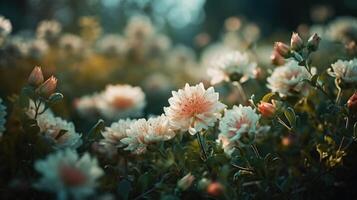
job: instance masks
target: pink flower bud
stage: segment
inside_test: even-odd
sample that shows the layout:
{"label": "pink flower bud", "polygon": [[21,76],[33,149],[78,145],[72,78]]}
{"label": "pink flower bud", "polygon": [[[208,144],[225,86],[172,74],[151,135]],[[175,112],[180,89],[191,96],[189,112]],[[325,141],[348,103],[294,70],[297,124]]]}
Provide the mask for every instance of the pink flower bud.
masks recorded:
{"label": "pink flower bud", "polygon": [[299,34],[294,32],[291,37],[291,49],[297,51],[301,50],[303,47],[303,41],[299,35],[297,35]]}
{"label": "pink flower bud", "polygon": [[263,102],[262,102],[258,105],[258,109],[262,116],[265,117],[271,117],[275,114],[276,110],[276,106],[274,102],[273,103]]}
{"label": "pink flower bud", "polygon": [[28,83],[32,86],[37,87],[41,84],[43,83],[44,79],[42,71],[40,67],[36,66],[32,71],[30,75],[29,74]]}
{"label": "pink flower bud", "polygon": [[192,173],[189,173],[186,175],[177,182],[178,189],[179,187],[182,190],[187,190],[192,184],[195,179],[196,178],[192,175],[190,174]]}
{"label": "pink flower bud", "polygon": [[277,66],[279,66],[285,64],[285,60],[278,52],[274,50],[270,58],[272,63],[273,64]]}
{"label": "pink flower bud", "polygon": [[288,57],[290,53],[290,49],[289,46],[281,42],[276,42],[274,46],[274,50],[278,52],[281,56],[286,57]]}
{"label": "pink flower bud", "polygon": [[318,49],[321,38],[316,34],[316,33],[312,35],[308,40],[307,46],[310,51],[316,51]]}
{"label": "pink flower bud", "polygon": [[356,113],[357,111],[357,92],[355,92],[349,99],[347,102],[347,105],[350,111],[353,111],[351,112]]}
{"label": "pink flower bud", "polygon": [[224,188],[221,183],[217,182],[213,182],[209,184],[207,188],[207,193],[213,196],[216,196],[217,197],[222,195],[224,191]]}
{"label": "pink flower bud", "polygon": [[57,85],[57,79],[53,76],[52,76],[48,79],[37,88],[37,92],[42,96],[46,97],[47,98],[52,94],[55,92]]}

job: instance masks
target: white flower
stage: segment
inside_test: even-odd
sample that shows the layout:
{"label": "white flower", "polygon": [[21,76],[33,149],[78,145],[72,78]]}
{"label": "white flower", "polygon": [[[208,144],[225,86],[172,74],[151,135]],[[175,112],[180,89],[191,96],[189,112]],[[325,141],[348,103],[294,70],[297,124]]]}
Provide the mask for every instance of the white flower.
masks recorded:
{"label": "white flower", "polygon": [[104,173],[102,169],[98,165],[97,159],[91,157],[87,152],[80,158],[75,150],[66,149],[50,155],[44,160],[35,161],[34,169],[42,175],[41,179],[35,184],[36,188],[47,191],[57,193],[57,199],[68,199],[72,198],[77,199],[84,199],[95,192],[95,188],[97,185],[97,179],[101,177]]}
{"label": "white flower", "polygon": [[6,118],[5,118],[7,114],[6,109],[7,108],[3,105],[3,101],[0,97],[0,138],[1,138],[3,134],[6,129],[5,128]]}
{"label": "white flower", "polygon": [[197,132],[208,128],[214,125],[214,124],[221,116],[221,112],[226,106],[219,101],[219,94],[215,92],[213,87],[211,87],[206,90],[201,82],[200,84],[193,86],[185,85],[184,89],[177,90],[179,92],[173,91],[172,94],[173,96],[168,100],[171,107],[165,107],[164,110],[167,117],[169,118],[171,126],[175,129],[180,129],[181,131],[185,131],[189,130],[189,133],[193,135]]}
{"label": "white flower", "polygon": [[124,31],[125,32],[125,36],[130,40],[137,41],[143,41],[149,38],[153,35],[154,31],[154,28],[149,18],[145,16],[138,15],[138,16],[131,17]]}
{"label": "white flower", "polygon": [[126,137],[127,137],[127,129],[129,129],[132,122],[133,124],[134,120],[129,120],[131,119],[122,120],[122,119],[117,122],[113,123],[112,123],[110,127],[106,127],[102,134],[104,138],[100,142],[100,143],[104,148],[110,156],[111,155],[116,154],[118,148],[120,148],[124,146],[124,145],[120,140]]}
{"label": "white flower", "polygon": [[[229,110],[226,110],[224,116],[221,120],[219,124],[219,128],[220,132],[224,137],[220,139],[228,139],[230,143],[231,141],[240,145],[245,145],[250,142],[254,139],[255,135],[261,131],[261,127],[258,127],[258,123],[260,116],[255,111],[255,110],[248,106],[238,105],[240,106],[233,106],[233,108]],[[227,141],[223,141],[224,147],[228,148],[230,145]]]}
{"label": "white flower", "polygon": [[163,113],[161,116],[149,118],[147,121],[149,127],[148,131],[145,135],[145,139],[144,137],[145,142],[150,144],[151,143],[157,142],[170,140],[171,139],[175,136],[175,132],[172,129],[170,125],[169,120]]}
{"label": "white flower", "polygon": [[98,101],[98,108],[101,115],[108,119],[112,120],[116,120],[120,118],[135,117],[141,116],[146,103],[145,99],[145,95],[140,87],[135,87],[128,85],[108,85],[105,90],[100,95]]}
{"label": "white flower", "polygon": [[230,141],[230,140],[226,134],[221,133],[219,134],[218,135],[218,139],[215,141],[219,144],[223,146],[222,147],[225,153],[229,156],[231,156],[231,155],[234,151],[235,150],[235,146],[234,142]]}
{"label": "white flower", "polygon": [[50,41],[56,39],[59,35],[62,29],[62,28],[61,24],[57,21],[53,20],[43,20],[45,21],[41,21],[38,26],[36,32],[38,38],[44,39]]}
{"label": "white flower", "polygon": [[126,53],[127,49],[127,45],[125,40],[121,36],[112,34],[109,34],[100,39],[97,44],[98,50],[102,53],[109,56],[122,56]]}
{"label": "white flower", "polygon": [[271,76],[267,78],[268,84],[268,88],[270,88],[272,92],[278,92],[280,96],[285,97],[283,96],[288,96],[299,93],[305,96],[308,94],[308,84],[303,80],[310,79],[311,75],[309,73],[303,66],[299,66],[297,62],[293,60],[292,60],[280,67],[275,68]]}
{"label": "white flower", "polygon": [[74,103],[75,107],[79,114],[83,117],[92,117],[96,116],[98,111],[97,108],[97,103],[99,96],[98,94],[94,94],[92,95],[86,95],[80,98],[75,100]]}
{"label": "white flower", "polygon": [[357,58],[347,61],[338,60],[338,61],[331,65],[332,69],[327,72],[332,76],[343,80],[344,82],[349,83],[356,83],[357,81]]}
{"label": "white flower", "polygon": [[[64,120],[59,117],[55,117],[53,113],[49,110],[46,110],[45,112],[37,116],[37,122],[41,132],[44,138],[56,148],[78,148],[82,144],[81,135],[76,132],[73,122],[68,122]],[[34,104],[31,100],[27,115],[33,119],[35,115],[35,109]],[[39,112],[43,111],[44,107],[40,106]]]}
{"label": "white flower", "polygon": [[128,129],[127,130],[127,137],[122,139],[121,138],[121,142],[127,146],[127,147],[123,149],[126,150],[130,151],[134,154],[141,154],[145,153],[147,149],[147,145],[144,139],[149,130],[149,126],[146,120],[144,119],[138,119],[130,124],[130,128]]}
{"label": "white flower", "polygon": [[59,41],[59,45],[66,54],[70,54],[77,55],[83,53],[83,47],[84,47],[82,39],[78,36],[73,34],[66,34],[62,36],[61,37]]}
{"label": "white flower", "polygon": [[49,48],[49,47],[46,41],[41,39],[36,39],[27,43],[27,47],[26,52],[28,56],[32,58],[39,59],[43,57],[47,52]]}
{"label": "white flower", "polygon": [[333,41],[339,41],[344,43],[348,42],[352,40],[357,40],[357,19],[353,17],[340,17],[329,23],[326,33],[327,37]]}
{"label": "white flower", "polygon": [[232,78],[232,76],[236,76],[237,80],[236,81],[244,82],[250,78],[254,78],[256,75],[257,64],[255,62],[251,62],[247,54],[240,53],[239,51],[233,51],[219,57],[212,63],[212,67],[208,69],[207,73],[211,78],[211,84],[215,84],[219,83],[223,81],[230,81]]}
{"label": "white flower", "polygon": [[4,17],[0,15],[0,46],[2,45],[7,36],[11,33],[12,29],[12,26],[10,21]]}

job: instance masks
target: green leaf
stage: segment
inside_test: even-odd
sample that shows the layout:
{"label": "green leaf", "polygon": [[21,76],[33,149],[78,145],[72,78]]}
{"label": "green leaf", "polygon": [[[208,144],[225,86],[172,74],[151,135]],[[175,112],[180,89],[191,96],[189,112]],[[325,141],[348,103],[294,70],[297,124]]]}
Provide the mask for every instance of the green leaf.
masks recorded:
{"label": "green leaf", "polygon": [[50,104],[54,104],[59,102],[63,99],[63,95],[60,93],[56,93],[52,94],[49,98],[49,102]]}
{"label": "green leaf", "polygon": [[272,93],[268,93],[265,95],[264,96],[261,101],[266,102],[270,102],[272,98],[273,99],[276,95],[277,94],[270,92]]}
{"label": "green leaf", "polygon": [[287,107],[289,108],[285,109],[284,114],[288,121],[289,121],[290,127],[293,127],[291,128],[295,127],[296,123],[296,116],[294,111],[291,107]]}
{"label": "green leaf", "polygon": [[312,76],[310,82],[310,83],[312,86],[316,86],[317,81],[319,77],[316,73],[315,75]]}
{"label": "green leaf", "polygon": [[89,132],[87,136],[87,139],[91,140],[95,140],[100,138],[102,137],[101,132],[104,130],[105,126],[104,121],[101,119],[98,120],[98,121],[92,128]]}
{"label": "green leaf", "polygon": [[130,191],[132,190],[132,187],[131,182],[126,179],[124,179],[120,181],[118,185],[117,191],[118,195],[122,198],[120,199],[126,200],[128,199]]}

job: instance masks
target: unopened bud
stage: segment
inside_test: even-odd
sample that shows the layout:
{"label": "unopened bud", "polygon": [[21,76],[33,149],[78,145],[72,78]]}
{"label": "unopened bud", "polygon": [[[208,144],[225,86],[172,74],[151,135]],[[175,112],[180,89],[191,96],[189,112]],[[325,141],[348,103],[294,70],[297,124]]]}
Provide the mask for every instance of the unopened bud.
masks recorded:
{"label": "unopened bud", "polygon": [[290,52],[290,50],[289,46],[281,42],[276,42],[274,46],[275,51],[277,51],[281,56],[285,57],[285,58],[289,56]]}
{"label": "unopened bud", "polygon": [[316,33],[312,35],[309,39],[307,45],[309,51],[316,51],[318,49],[321,38],[316,34]]}
{"label": "unopened bud", "polygon": [[224,188],[222,184],[218,182],[213,182],[209,184],[207,188],[207,193],[210,195],[214,196],[218,197],[216,196],[221,196],[223,194],[224,190]]}
{"label": "unopened bud", "polygon": [[270,117],[274,116],[274,115],[276,111],[276,106],[274,102],[272,103],[265,102],[261,102],[258,106],[258,109],[262,116],[265,117]]}
{"label": "unopened bud", "polygon": [[285,60],[284,57],[281,56],[278,52],[274,50],[270,58],[272,63],[273,64],[277,66],[279,66],[285,64]]}
{"label": "unopened bud", "polygon": [[195,179],[196,178],[192,175],[190,174],[192,173],[189,173],[186,175],[177,182],[177,187],[184,191],[185,190],[187,190],[192,184]]}
{"label": "unopened bud", "polygon": [[347,105],[350,111],[352,111],[352,113],[356,113],[357,111],[357,92],[355,92],[349,99],[347,102]]}
{"label": "unopened bud", "polygon": [[299,35],[297,35],[299,34],[294,32],[291,37],[291,49],[297,51],[301,50],[303,47],[303,41]]}
{"label": "unopened bud", "polygon": [[45,81],[45,82],[40,85],[36,91],[42,96],[46,97],[47,98],[52,94],[55,92],[57,85],[57,79],[53,76],[50,77],[50,78]]}
{"label": "unopened bud", "polygon": [[28,83],[32,86],[37,87],[41,84],[43,83],[44,79],[42,71],[40,67],[36,66],[32,71],[30,75],[29,74]]}

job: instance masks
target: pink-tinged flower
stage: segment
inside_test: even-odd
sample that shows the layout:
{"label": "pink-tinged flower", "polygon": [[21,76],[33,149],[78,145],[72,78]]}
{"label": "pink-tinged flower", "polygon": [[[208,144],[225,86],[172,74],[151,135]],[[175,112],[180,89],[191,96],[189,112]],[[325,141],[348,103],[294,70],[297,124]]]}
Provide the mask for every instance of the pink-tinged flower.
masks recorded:
{"label": "pink-tinged flower", "polygon": [[194,135],[199,131],[206,129],[214,125],[214,124],[221,116],[221,112],[226,106],[219,101],[219,94],[215,92],[213,87],[211,87],[206,90],[201,82],[200,84],[193,86],[189,86],[187,83],[184,88],[177,91],[173,91],[172,94],[173,96],[168,100],[170,105],[170,106],[164,108],[165,113],[169,120],[172,127],[177,130],[186,131],[188,130],[190,134]]}
{"label": "pink-tinged flower", "polygon": [[268,117],[268,118],[273,116],[275,114],[276,110],[276,106],[274,101],[272,101],[272,103],[265,102],[261,102],[258,106],[258,109],[262,116],[264,117]]}
{"label": "pink-tinged flower", "polygon": [[43,83],[44,79],[42,71],[40,67],[36,66],[32,71],[28,79],[28,83],[33,86],[36,87],[37,87],[41,84]]}
{"label": "pink-tinged flower", "polygon": [[175,133],[172,129],[170,125],[168,117],[166,117],[163,113],[161,116],[149,118],[147,121],[149,128],[147,134],[145,134],[145,139],[144,137],[145,142],[149,144],[152,143],[169,140],[175,137]]}
{"label": "pink-tinged flower", "polygon": [[55,92],[57,85],[57,79],[53,76],[52,76],[48,79],[37,88],[37,91],[41,96],[48,97]]}
{"label": "pink-tinged flower", "polygon": [[270,58],[273,65],[280,66],[280,65],[284,65],[285,63],[285,61],[284,57],[283,57],[275,50],[274,50]]}
{"label": "pink-tinged flower", "polygon": [[347,102],[347,107],[348,105],[349,110],[355,113],[357,112],[357,92],[355,92],[349,99]]}
{"label": "pink-tinged flower", "polygon": [[278,52],[281,56],[286,57],[290,54],[290,50],[289,46],[281,42],[276,42],[274,46],[274,50]]}
{"label": "pink-tinged flower", "polygon": [[99,167],[96,159],[91,157],[87,152],[81,158],[75,151],[68,149],[62,150],[50,155],[45,159],[36,161],[34,168],[38,172],[43,176],[41,178],[35,185],[38,189],[52,192],[57,194],[58,199],[85,199],[94,193],[97,185],[97,180],[104,174],[103,170]]}
{"label": "pink-tinged flower", "polygon": [[303,47],[303,41],[299,35],[299,34],[294,32],[291,37],[291,45],[290,45],[292,50],[298,51],[302,49]]}
{"label": "pink-tinged flower", "polygon": [[196,178],[192,175],[190,174],[192,173],[189,173],[186,175],[177,182],[177,187],[181,189],[182,190],[187,190],[192,184],[195,179]]}

